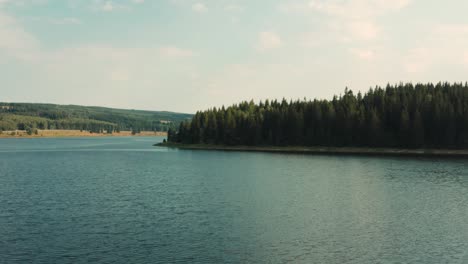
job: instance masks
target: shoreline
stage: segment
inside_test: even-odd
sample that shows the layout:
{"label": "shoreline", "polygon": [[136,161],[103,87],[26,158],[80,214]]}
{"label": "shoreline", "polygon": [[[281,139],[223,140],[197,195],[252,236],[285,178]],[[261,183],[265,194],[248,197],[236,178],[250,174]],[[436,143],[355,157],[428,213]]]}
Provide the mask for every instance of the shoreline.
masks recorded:
{"label": "shoreline", "polygon": [[153,145],[155,146],[191,150],[233,151],[246,152],[287,153],[293,154],[338,155],[352,155],[375,156],[399,156],[422,157],[468,157],[468,149],[459,150],[453,149],[409,149],[387,148],[348,147],[308,147],[292,146],[288,147],[268,146],[231,146],[219,145],[197,144],[164,143],[158,143]]}
{"label": "shoreline", "polygon": [[[133,136],[137,137],[148,136],[167,136],[167,132],[151,131],[142,131],[140,133],[133,135],[131,131],[125,131],[115,132],[111,134],[103,133],[90,133],[89,131],[71,130],[38,130],[37,134],[28,135],[25,130],[18,130],[14,131],[6,131],[0,132],[0,138],[55,138],[78,137],[127,137]],[[14,135],[11,134],[14,133]]]}

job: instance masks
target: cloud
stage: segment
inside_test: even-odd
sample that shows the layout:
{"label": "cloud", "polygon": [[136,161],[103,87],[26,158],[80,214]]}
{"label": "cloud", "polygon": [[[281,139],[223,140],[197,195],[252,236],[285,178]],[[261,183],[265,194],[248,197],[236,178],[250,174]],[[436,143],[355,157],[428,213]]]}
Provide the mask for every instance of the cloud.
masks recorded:
{"label": "cloud", "polygon": [[[199,92],[205,96],[200,96],[201,100],[206,100],[205,105],[209,105],[214,103],[208,98],[216,97],[216,106],[227,105],[245,100],[253,99],[257,101],[274,98],[279,99],[284,97],[289,98],[302,98],[307,95],[302,92],[305,90],[310,90],[309,84],[318,78],[312,74],[310,70],[299,65],[288,63],[267,63],[249,62],[251,63],[227,64],[218,68],[205,77],[204,82]],[[295,87],[295,89],[288,89],[288,87]],[[321,96],[315,93],[313,96]]]}
{"label": "cloud", "polygon": [[383,8],[396,10],[404,8],[409,5],[411,4],[412,0],[377,0],[377,6],[379,6]]}
{"label": "cloud", "polygon": [[259,33],[256,47],[258,51],[263,51],[261,52],[267,51],[278,48],[282,46],[282,40],[280,36],[279,35],[272,31],[265,31]]}
{"label": "cloud", "polygon": [[116,8],[113,3],[112,1],[107,1],[101,6],[101,10],[104,11],[108,12],[112,11]]}
{"label": "cloud", "polygon": [[[125,4],[118,2],[110,0],[94,0],[91,4],[91,10],[97,11],[108,12],[113,12],[119,10],[128,10],[129,8],[127,4]],[[135,4],[137,2],[131,1]]]}
{"label": "cloud", "polygon": [[408,6],[412,0],[350,0],[346,1],[336,0],[310,0],[307,4],[295,2],[289,5],[284,5],[280,8],[286,12],[295,12],[309,10],[328,16],[328,26],[330,30],[340,36],[341,41],[369,41],[377,39],[382,30],[378,22],[378,18],[392,12],[400,10]]}
{"label": "cloud", "polygon": [[[69,8],[74,9],[81,8],[90,10],[96,12],[107,12],[126,11],[130,11],[136,5],[140,5],[145,3],[145,0],[66,0]],[[41,2],[39,1],[46,2],[51,0],[23,0],[26,1],[32,1]]]}
{"label": "cloud", "polygon": [[[120,103],[125,106],[125,98],[133,96],[132,90],[128,88],[127,82],[137,80],[144,90],[153,87],[158,82],[157,78],[168,78],[155,75],[158,68],[171,67],[176,67],[176,71],[187,71],[185,65],[173,64],[165,60],[163,67],[161,64],[162,58],[171,58],[192,57],[197,55],[192,51],[171,46],[159,48],[149,47],[132,48],[118,47],[111,44],[89,44],[56,49],[44,49],[38,39],[33,35],[26,31],[16,18],[5,13],[0,8],[0,61],[23,65],[35,70],[28,73],[28,78],[42,84],[42,88],[47,90],[49,94],[61,95],[64,86],[68,86],[66,90],[84,102],[87,102],[87,98],[73,92],[79,90],[84,94],[93,90],[100,94],[102,101],[105,89],[100,92],[99,87],[111,87],[122,99]],[[79,23],[75,20],[68,18],[62,19],[50,19],[50,23]],[[25,85],[15,81],[12,88],[27,90]],[[140,98],[134,100],[145,100]],[[46,98],[41,100],[51,100]],[[170,81],[165,79],[166,83]]]}
{"label": "cloud", "polygon": [[356,20],[349,23],[347,27],[348,32],[354,37],[363,40],[371,40],[376,38],[381,30],[377,24],[373,21],[360,20]]}
{"label": "cloud", "polygon": [[160,48],[159,51],[160,54],[166,57],[179,58],[188,57],[192,57],[197,55],[196,53],[190,50],[183,49],[172,46],[168,46],[166,47]]}
{"label": "cloud", "polygon": [[108,77],[112,81],[128,81],[131,79],[131,75],[129,71],[126,69],[114,69],[116,70],[111,70]]}
{"label": "cloud", "polygon": [[201,13],[208,11],[208,9],[205,4],[198,2],[192,5],[192,10],[196,12]]}
{"label": "cloud", "polygon": [[412,0],[350,0],[346,1],[330,0],[313,0],[308,3],[308,6],[314,10],[325,13],[329,15],[347,17],[356,19],[368,17],[373,17],[377,16],[382,15],[390,11],[399,10],[406,7],[410,4]]}
{"label": "cloud", "polygon": [[463,57],[463,63],[466,65],[468,65],[468,52],[466,52],[468,51],[464,52]]}
{"label": "cloud", "polygon": [[0,10],[0,58],[2,56],[11,57],[22,60],[34,60],[39,56],[38,51],[39,47],[39,43],[37,39],[32,35],[25,31],[15,18],[11,16],[4,13]]}
{"label": "cloud", "polygon": [[410,50],[406,56],[403,63],[404,63],[404,68],[407,73],[411,73],[412,74],[417,73],[421,73],[425,71],[432,65],[434,61],[434,57],[429,53],[431,53],[429,49],[424,47],[420,47],[422,48],[415,48]]}
{"label": "cloud", "polygon": [[415,48],[413,48],[408,51],[403,59],[404,69],[409,73],[423,73],[438,67],[443,67],[447,70],[453,69],[455,70],[462,66],[466,70],[468,67],[468,52],[465,50],[468,45],[468,24],[440,24],[436,25],[433,25],[429,31],[425,32],[424,36],[419,39],[420,44]]}
{"label": "cloud", "polygon": [[353,55],[362,60],[370,60],[374,58],[375,57],[375,53],[373,50],[363,49],[354,49],[354,48],[349,50]]}
{"label": "cloud", "polygon": [[452,37],[464,35],[465,37],[468,33],[468,24],[440,24],[433,27],[434,28],[433,33],[441,36],[442,37]]}

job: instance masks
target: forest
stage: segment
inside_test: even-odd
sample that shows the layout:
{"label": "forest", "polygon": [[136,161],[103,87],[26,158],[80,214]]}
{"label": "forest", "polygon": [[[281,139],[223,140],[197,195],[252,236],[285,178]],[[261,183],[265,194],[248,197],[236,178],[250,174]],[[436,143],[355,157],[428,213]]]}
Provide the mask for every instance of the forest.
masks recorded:
{"label": "forest", "polygon": [[257,103],[251,101],[233,105],[229,107],[214,108],[196,113],[191,120],[182,122],[177,130],[169,129],[168,142],[191,144],[241,145],[256,146],[301,146],[364,147],[425,148],[468,148],[468,84],[459,83],[415,84],[398,84],[372,88],[365,93],[356,93],[346,88],[344,93],[329,100],[268,100]]}
{"label": "forest", "polygon": [[191,118],[192,115],[171,112],[155,111],[130,110],[99,107],[91,107],[72,105],[38,104],[17,103],[0,103],[0,131],[23,130],[30,132],[40,129],[65,129],[89,131],[95,133],[110,133],[122,131],[131,131],[135,133],[142,131],[166,131],[171,128],[176,128],[180,122]]}

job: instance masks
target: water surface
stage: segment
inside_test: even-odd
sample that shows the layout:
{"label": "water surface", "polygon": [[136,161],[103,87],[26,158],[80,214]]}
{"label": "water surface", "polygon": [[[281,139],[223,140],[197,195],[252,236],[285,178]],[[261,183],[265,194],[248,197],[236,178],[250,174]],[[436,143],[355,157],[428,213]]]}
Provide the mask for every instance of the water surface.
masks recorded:
{"label": "water surface", "polygon": [[150,146],[163,138],[106,138],[20,139],[0,139],[0,263],[165,263],[169,262],[196,263],[468,263],[468,159],[448,159],[298,155],[263,153],[175,150]]}

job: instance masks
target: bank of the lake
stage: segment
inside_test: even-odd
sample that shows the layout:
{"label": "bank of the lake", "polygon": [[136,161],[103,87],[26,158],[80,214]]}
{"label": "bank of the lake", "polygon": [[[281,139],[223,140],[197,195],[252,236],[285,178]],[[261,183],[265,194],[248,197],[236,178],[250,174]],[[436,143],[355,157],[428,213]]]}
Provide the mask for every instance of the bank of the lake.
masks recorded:
{"label": "bank of the lake", "polygon": [[115,136],[119,137],[128,136],[142,136],[146,137],[153,136],[167,136],[167,132],[153,131],[142,131],[139,133],[133,135],[131,131],[125,131],[115,132],[110,134],[106,133],[92,133],[88,131],[80,130],[38,130],[37,134],[34,133],[30,135],[24,130],[17,130],[13,131],[6,131],[0,132],[0,138],[27,138],[56,137],[104,137]]}
{"label": "bank of the lake", "polygon": [[153,146],[195,150],[235,151],[256,152],[285,153],[300,154],[327,154],[350,155],[390,156],[423,156],[446,157],[468,157],[468,149],[409,149],[387,148],[375,148],[353,147],[320,147],[286,146],[231,146],[223,145],[201,144],[184,144],[168,142],[163,143],[158,143]]}

